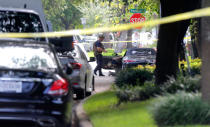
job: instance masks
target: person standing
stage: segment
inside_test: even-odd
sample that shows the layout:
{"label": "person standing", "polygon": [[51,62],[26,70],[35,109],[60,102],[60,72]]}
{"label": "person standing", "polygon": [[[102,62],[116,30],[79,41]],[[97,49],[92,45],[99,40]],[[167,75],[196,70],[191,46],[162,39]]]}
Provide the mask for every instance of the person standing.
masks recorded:
{"label": "person standing", "polygon": [[97,75],[97,71],[99,71],[99,76],[105,76],[102,72],[103,59],[102,52],[106,52],[106,51],[103,44],[102,43],[102,42],[104,39],[105,38],[103,34],[99,34],[98,39],[95,43],[94,41],[93,47],[94,55],[96,59],[97,65],[94,70],[94,74]]}

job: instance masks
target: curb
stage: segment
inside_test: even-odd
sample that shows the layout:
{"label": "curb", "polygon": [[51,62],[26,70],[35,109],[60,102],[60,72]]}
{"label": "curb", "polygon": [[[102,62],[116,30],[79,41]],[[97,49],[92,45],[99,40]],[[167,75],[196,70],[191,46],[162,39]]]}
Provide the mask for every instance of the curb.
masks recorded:
{"label": "curb", "polygon": [[90,120],[85,112],[83,108],[83,103],[84,103],[86,99],[88,99],[87,97],[85,100],[81,100],[77,105],[74,112],[75,116],[75,122],[76,120],[75,127],[93,127],[93,126]]}
{"label": "curb", "polygon": [[109,89],[110,89],[111,85],[108,89],[104,89],[101,91],[95,91],[93,92],[91,96],[84,98],[86,99],[76,101],[76,104],[74,105],[75,107],[73,112],[74,116],[74,123],[72,127],[93,127],[93,126],[89,118],[83,108],[83,105],[85,101],[91,97],[92,97],[92,95],[96,95],[95,94],[103,92]]}

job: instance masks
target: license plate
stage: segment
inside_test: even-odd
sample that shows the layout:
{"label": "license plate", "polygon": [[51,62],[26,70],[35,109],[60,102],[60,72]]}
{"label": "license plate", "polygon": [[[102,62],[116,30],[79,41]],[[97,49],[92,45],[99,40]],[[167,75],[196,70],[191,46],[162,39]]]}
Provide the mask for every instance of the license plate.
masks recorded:
{"label": "license plate", "polygon": [[22,91],[22,82],[14,81],[0,81],[0,92],[8,92],[21,93]]}

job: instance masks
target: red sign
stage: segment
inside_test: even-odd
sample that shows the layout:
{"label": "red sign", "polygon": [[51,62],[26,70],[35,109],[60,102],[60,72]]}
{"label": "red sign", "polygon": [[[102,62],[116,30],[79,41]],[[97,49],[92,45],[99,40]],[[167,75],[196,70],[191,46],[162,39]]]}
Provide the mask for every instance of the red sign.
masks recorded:
{"label": "red sign", "polygon": [[[147,19],[142,15],[140,14],[142,13],[134,13],[130,18],[130,23],[136,23],[143,22]],[[139,28],[141,27],[137,28],[137,29],[141,29]]]}

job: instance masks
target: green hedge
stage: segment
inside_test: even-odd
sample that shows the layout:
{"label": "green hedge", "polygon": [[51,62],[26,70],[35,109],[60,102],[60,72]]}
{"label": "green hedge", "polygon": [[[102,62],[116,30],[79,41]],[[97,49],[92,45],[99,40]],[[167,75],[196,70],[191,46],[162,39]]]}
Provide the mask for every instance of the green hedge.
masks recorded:
{"label": "green hedge", "polygon": [[124,84],[124,85],[125,86],[121,87],[116,86],[115,88],[117,97],[118,97],[120,103],[123,102],[141,100],[145,100],[158,95],[164,95],[168,93],[176,93],[180,91],[192,92],[196,92],[200,91],[200,86],[199,82],[201,77],[199,76],[191,77],[189,76],[185,77],[181,75],[179,75],[177,79],[172,78],[164,84],[160,86],[155,85],[154,82],[155,81],[147,81],[142,85],[143,84],[133,86]]}
{"label": "green hedge", "polygon": [[140,86],[144,85],[144,82],[147,81],[151,81],[153,78],[153,73],[149,71],[148,71],[145,69],[139,70],[141,69],[127,69],[120,71],[117,75],[115,80],[115,84],[119,87],[121,88],[129,86]]}
{"label": "green hedge", "polygon": [[156,122],[159,126],[165,126],[184,125],[194,125],[199,124],[201,125],[210,124],[210,105],[202,100],[200,94],[190,93],[181,92],[174,95],[169,95],[162,97],[158,98],[157,101],[154,102],[151,107],[151,112]]}

